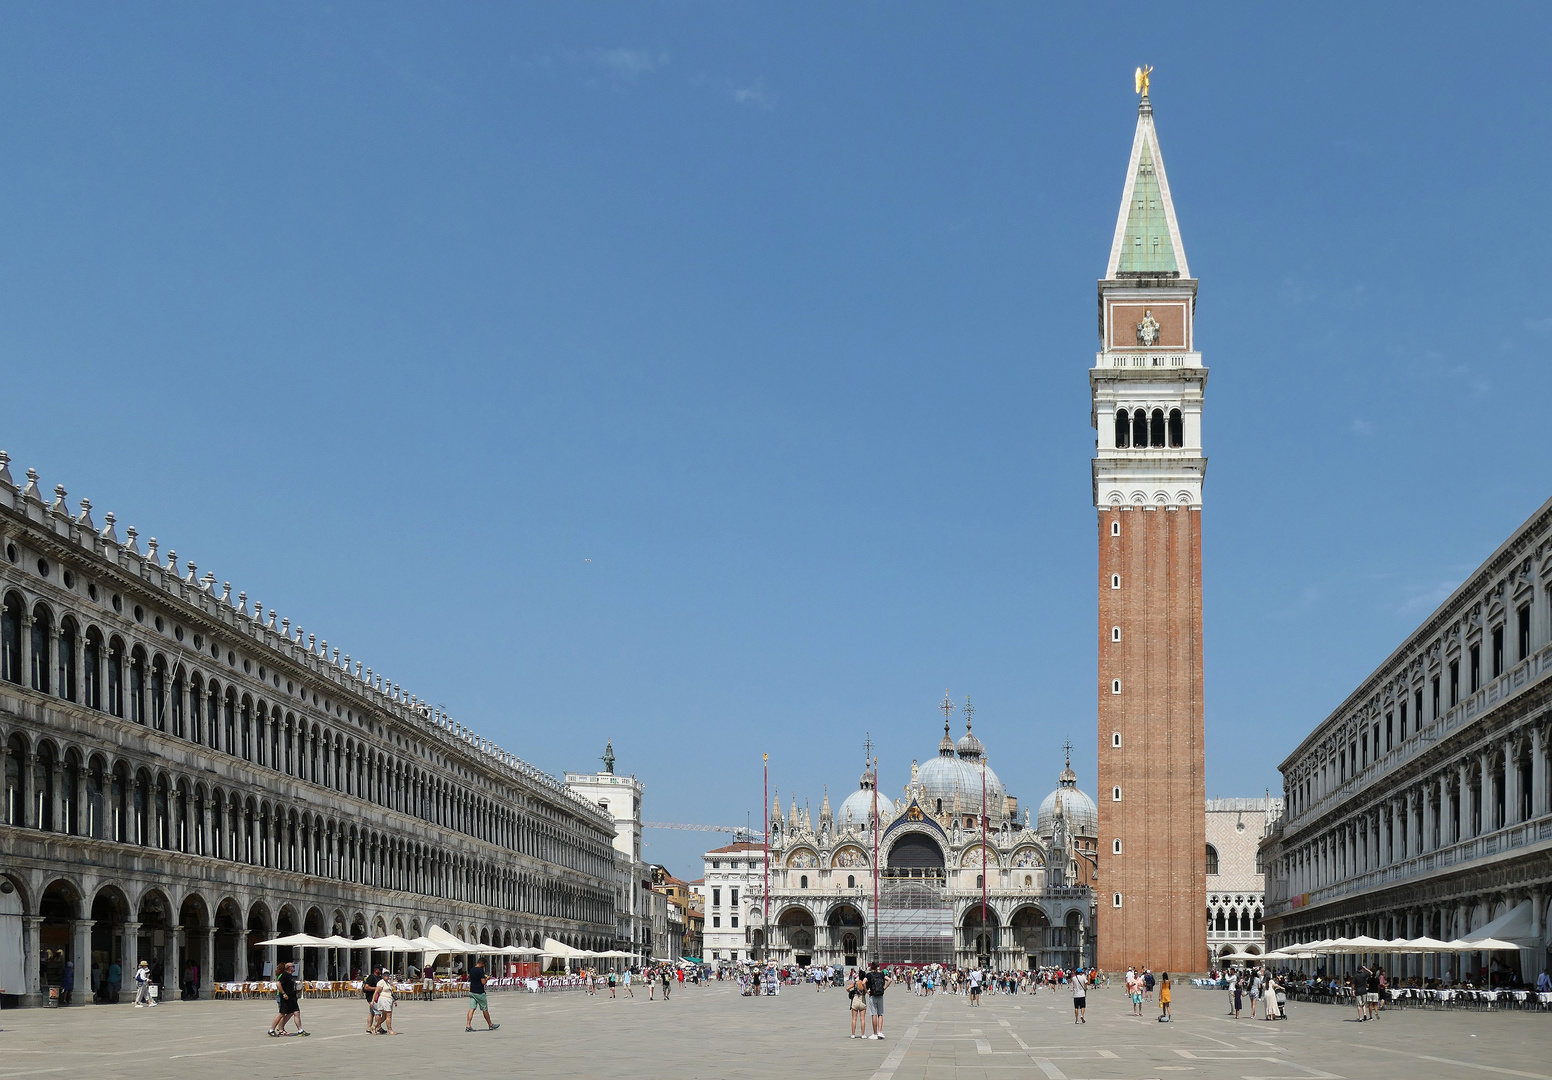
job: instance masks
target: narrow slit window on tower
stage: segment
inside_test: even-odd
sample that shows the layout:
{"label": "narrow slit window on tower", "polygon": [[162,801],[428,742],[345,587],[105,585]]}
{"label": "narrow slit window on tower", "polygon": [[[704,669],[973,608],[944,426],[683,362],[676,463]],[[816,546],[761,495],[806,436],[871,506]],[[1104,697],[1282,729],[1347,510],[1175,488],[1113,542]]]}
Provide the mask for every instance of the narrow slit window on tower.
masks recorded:
{"label": "narrow slit window on tower", "polygon": [[1113,786],[1112,800],[1117,802],[1122,801],[1122,788],[1119,786]]}
{"label": "narrow slit window on tower", "polygon": [[1121,631],[1119,626],[1113,626],[1111,633],[1111,642],[1121,642]]}
{"label": "narrow slit window on tower", "polygon": [[1120,575],[1114,573],[1111,578],[1111,589],[1119,589],[1121,586]]}
{"label": "narrow slit window on tower", "polygon": [[1172,448],[1179,448],[1183,446],[1183,418],[1180,409],[1174,409],[1170,411],[1168,422],[1168,445]]}
{"label": "narrow slit window on tower", "polygon": [[1130,448],[1130,417],[1125,408],[1117,411],[1115,419],[1115,446],[1120,449]]}
{"label": "narrow slit window on tower", "polygon": [[1114,908],[1122,908],[1122,895],[1119,891],[1113,894],[1112,902]]}
{"label": "narrow slit window on tower", "polygon": [[1120,732],[1113,732],[1112,737],[1112,748],[1120,748],[1122,745],[1122,737]]}
{"label": "narrow slit window on tower", "polygon": [[1121,692],[1121,680],[1115,678],[1112,682],[1112,694],[1119,695]]}
{"label": "narrow slit window on tower", "polygon": [[1119,537],[1121,533],[1120,521],[1114,520],[1111,524],[1111,537]]}
{"label": "narrow slit window on tower", "polygon": [[1113,854],[1118,855],[1122,853],[1122,841],[1119,837],[1113,840]]}

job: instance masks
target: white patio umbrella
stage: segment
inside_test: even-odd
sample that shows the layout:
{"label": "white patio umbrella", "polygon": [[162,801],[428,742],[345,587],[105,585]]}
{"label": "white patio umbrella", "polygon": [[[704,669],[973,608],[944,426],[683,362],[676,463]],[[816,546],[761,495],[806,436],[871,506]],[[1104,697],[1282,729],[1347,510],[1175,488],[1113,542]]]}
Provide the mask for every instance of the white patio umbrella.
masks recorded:
{"label": "white patio umbrella", "polygon": [[254,943],[255,946],[287,946],[318,947],[325,944],[326,939],[319,938],[303,933],[298,933]]}
{"label": "white patio umbrella", "polygon": [[[298,933],[255,943],[259,946],[319,947],[324,946],[327,940],[303,933]],[[305,956],[304,954],[299,974],[305,981]]]}

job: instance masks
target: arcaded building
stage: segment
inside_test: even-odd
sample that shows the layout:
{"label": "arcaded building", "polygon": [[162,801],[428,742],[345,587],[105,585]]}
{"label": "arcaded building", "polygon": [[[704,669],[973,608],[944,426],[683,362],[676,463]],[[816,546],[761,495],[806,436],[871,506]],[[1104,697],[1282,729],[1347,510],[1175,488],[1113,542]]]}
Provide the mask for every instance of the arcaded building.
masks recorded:
{"label": "arcaded building", "polygon": [[[435,923],[470,941],[537,945],[547,936],[581,947],[616,946],[618,909],[611,814],[291,622],[129,528],[121,531],[110,513],[98,524],[86,499],[71,510],[61,485],[46,499],[33,471],[17,486],[0,452],[0,749],[4,791],[0,817],[0,987],[32,1003],[74,962],[77,1004],[89,1003],[115,963],[127,974],[144,958],[160,972],[170,998],[194,968],[205,995],[213,982],[260,976],[288,954],[254,944],[292,931],[355,938],[393,933],[414,938]],[[369,953],[343,948],[307,951],[306,973],[328,978],[371,963]]]}
{"label": "arcaded building", "polygon": [[1414,976],[1474,975],[1494,961],[1531,982],[1548,965],[1552,895],[1552,547],[1551,499],[1536,511],[1319,724],[1281,764],[1286,807],[1265,843],[1263,859],[1268,871],[1267,935],[1271,946],[1361,934],[1382,939],[1425,936],[1445,940],[1488,936],[1518,945],[1520,953],[1399,960]]}
{"label": "arcaded building", "polygon": [[1201,510],[1206,465],[1202,437],[1202,408],[1208,372],[1196,347],[1194,314],[1198,282],[1190,275],[1144,78],[1139,74],[1141,101],[1112,248],[1098,295],[1100,348],[1090,374],[1096,453],[1092,466],[1093,496],[1098,518],[1098,781],[1100,885],[1098,912],[1099,966],[1114,971],[1137,963],[1169,971],[1201,971],[1207,953],[1202,915],[1206,902]]}

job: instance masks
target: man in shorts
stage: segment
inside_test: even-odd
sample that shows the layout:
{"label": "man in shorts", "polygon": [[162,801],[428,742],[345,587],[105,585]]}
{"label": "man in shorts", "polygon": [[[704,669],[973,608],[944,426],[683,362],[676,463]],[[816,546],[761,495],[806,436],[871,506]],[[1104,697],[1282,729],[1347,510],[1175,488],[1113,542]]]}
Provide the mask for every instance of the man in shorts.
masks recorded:
{"label": "man in shorts", "polygon": [[378,1011],[375,1001],[376,989],[382,978],[382,966],[376,966],[368,977],[363,980],[363,992],[368,1004],[368,1025],[366,1030],[369,1035],[375,1033],[377,1023]]}
{"label": "man in shorts", "polygon": [[982,974],[979,968],[972,970],[969,975],[969,987],[970,1005],[979,1007],[982,988]]}
{"label": "man in shorts", "polygon": [[489,1016],[485,981],[486,975],[483,963],[477,959],[475,964],[469,973],[469,995],[470,1005],[466,1019],[466,1032],[473,1032],[472,1021],[477,1010],[483,1014],[489,1030],[494,1030],[500,1026],[493,1022]]}
{"label": "man in shorts", "polygon": [[311,1034],[302,1027],[297,980],[294,973],[294,964],[287,962],[282,964],[278,976],[277,1004],[278,1008],[277,1014],[269,1029],[270,1036],[279,1036],[284,1034],[286,1025],[294,1019],[296,1028],[295,1035],[304,1036]]}
{"label": "man in shorts", "polygon": [[872,1032],[864,1037],[868,1039],[882,1040],[884,993],[892,981],[886,973],[881,970],[878,962],[873,960],[865,979],[867,995],[867,1015],[871,1018]]}
{"label": "man in shorts", "polygon": [[1070,980],[1075,1018],[1075,1024],[1086,1023],[1086,994],[1088,981],[1082,969],[1077,969]]}

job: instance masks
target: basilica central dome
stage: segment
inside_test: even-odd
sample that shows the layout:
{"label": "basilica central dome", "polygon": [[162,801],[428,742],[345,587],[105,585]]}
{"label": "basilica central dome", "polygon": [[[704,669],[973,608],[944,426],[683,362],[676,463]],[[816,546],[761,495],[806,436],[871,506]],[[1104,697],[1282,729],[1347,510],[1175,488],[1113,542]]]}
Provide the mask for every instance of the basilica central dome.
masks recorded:
{"label": "basilica central dome", "polygon": [[949,726],[945,720],[944,735],[940,742],[938,756],[929,760],[919,768],[917,778],[922,806],[935,813],[953,813],[957,805],[960,812],[978,813],[982,804],[982,770],[985,775],[985,800],[989,815],[996,819],[1004,813],[1005,793],[1001,781],[985,761],[984,746],[973,734],[968,723],[966,733],[956,746],[949,733]]}

